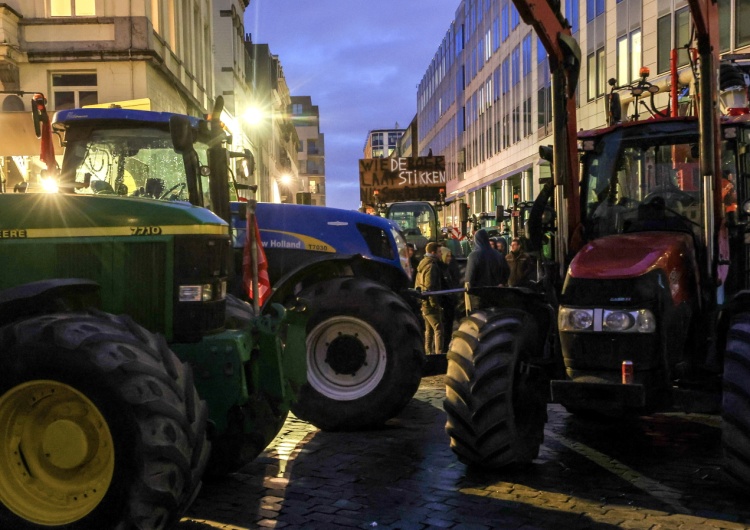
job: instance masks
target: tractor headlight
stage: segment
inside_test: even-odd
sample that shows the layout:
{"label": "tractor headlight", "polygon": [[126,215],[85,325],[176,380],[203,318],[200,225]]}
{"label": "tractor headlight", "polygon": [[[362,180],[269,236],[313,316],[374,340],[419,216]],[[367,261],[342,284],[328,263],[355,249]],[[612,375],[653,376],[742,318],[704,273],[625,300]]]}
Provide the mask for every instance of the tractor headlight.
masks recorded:
{"label": "tractor headlight", "polygon": [[222,281],[220,284],[215,286],[209,283],[198,285],[185,285],[179,286],[179,302],[206,302],[225,299],[226,295],[226,281]]}
{"label": "tractor headlight", "polygon": [[560,307],[558,322],[559,330],[562,331],[579,331],[588,330],[593,326],[594,320],[594,311],[591,309],[584,309]]}
{"label": "tractor headlight", "polygon": [[634,326],[635,320],[629,312],[623,311],[606,311],[605,309],[604,313],[603,326],[606,331],[626,331]]}
{"label": "tractor headlight", "polygon": [[582,331],[591,332],[642,333],[653,333],[656,329],[656,320],[652,311],[647,309],[630,310],[620,309],[608,309],[596,308],[590,309],[563,307],[559,309],[558,326],[561,332],[578,332]]}
{"label": "tractor headlight", "polygon": [[638,332],[645,333],[653,333],[656,329],[655,315],[649,310],[644,310],[637,311],[636,322],[636,328]]}

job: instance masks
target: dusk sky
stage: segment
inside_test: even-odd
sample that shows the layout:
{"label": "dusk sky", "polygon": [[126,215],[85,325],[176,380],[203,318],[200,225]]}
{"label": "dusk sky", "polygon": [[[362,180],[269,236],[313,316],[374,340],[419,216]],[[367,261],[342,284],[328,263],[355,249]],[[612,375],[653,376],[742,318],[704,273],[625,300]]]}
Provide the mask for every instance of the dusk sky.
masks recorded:
{"label": "dusk sky", "polygon": [[271,53],[278,55],[292,96],[311,96],[313,104],[319,107],[321,132],[325,134],[327,206],[349,209],[359,208],[358,161],[362,156],[368,130],[408,126],[416,111],[417,87],[449,28],[461,0],[252,0],[245,14],[245,26],[255,44],[269,43]]}

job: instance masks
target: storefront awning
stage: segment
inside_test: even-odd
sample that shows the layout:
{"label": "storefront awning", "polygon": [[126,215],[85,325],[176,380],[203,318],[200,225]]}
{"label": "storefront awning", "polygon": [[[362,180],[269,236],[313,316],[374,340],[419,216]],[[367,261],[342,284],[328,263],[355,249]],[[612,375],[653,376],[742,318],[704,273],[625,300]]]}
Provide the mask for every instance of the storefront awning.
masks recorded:
{"label": "storefront awning", "polygon": [[[41,140],[37,138],[34,128],[33,120],[31,112],[0,112],[0,156],[39,156],[41,151]],[[53,141],[56,155],[62,155],[63,151],[57,136],[53,135]]]}

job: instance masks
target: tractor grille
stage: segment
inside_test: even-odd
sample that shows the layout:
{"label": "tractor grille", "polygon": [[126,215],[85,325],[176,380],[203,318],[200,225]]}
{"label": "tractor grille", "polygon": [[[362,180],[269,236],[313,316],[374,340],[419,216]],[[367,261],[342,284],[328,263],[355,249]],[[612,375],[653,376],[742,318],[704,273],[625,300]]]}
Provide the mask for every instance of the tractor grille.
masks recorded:
{"label": "tractor grille", "polygon": [[[232,249],[229,237],[217,236],[179,236],[175,238],[174,261],[174,315],[173,319],[174,339],[179,342],[197,342],[203,335],[223,329],[226,315],[226,300],[220,294],[231,270]],[[180,285],[211,285],[214,295],[210,301],[192,302],[180,302],[178,296]]]}
{"label": "tractor grille", "polygon": [[167,243],[163,241],[148,242],[138,239],[133,240],[113,239],[91,240],[84,242],[56,244],[56,270],[52,277],[69,278],[88,278],[100,283],[103,309],[113,314],[126,314],[151,331],[169,335],[170,330],[166,329],[167,318],[166,313],[167,292],[172,287],[166,282],[167,266]]}

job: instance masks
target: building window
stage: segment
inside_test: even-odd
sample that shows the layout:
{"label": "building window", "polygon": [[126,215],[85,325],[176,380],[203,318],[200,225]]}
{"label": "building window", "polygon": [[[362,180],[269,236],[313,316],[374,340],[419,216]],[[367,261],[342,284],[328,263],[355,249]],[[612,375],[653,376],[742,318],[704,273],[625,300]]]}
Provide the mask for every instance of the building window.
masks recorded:
{"label": "building window", "polygon": [[388,132],[388,143],[387,156],[392,156],[396,150],[398,143],[399,137],[400,139],[401,134],[394,132]]}
{"label": "building window", "polygon": [[75,16],[96,16],[95,4],[95,0],[50,0],[50,14],[52,17]]}
{"label": "building window", "polygon": [[507,1],[502,5],[501,12],[501,21],[502,37],[502,41],[505,42],[509,38],[510,32],[510,26],[509,7]]}
{"label": "building window", "polygon": [[736,42],[736,47],[742,47],[750,44],[750,24],[747,23],[750,18],[750,0],[735,0],[736,4],[735,3],[736,8],[734,12],[735,20],[735,30],[736,34],[735,38]]}
{"label": "building window", "polygon": [[617,84],[623,85],[631,82],[640,77],[640,68],[642,64],[641,49],[641,30],[639,29],[618,39],[617,44]]}
{"label": "building window", "polygon": [[604,94],[606,89],[606,68],[605,49],[601,48],[594,53],[587,56],[588,77],[588,101],[592,100]]}
{"label": "building window", "polygon": [[684,66],[688,64],[688,53],[686,46],[690,44],[691,40],[691,24],[689,7],[684,7],[674,12],[661,17],[657,21],[657,69],[659,73],[665,72],[670,69],[670,54],[672,49],[678,49],[678,66]]}
{"label": "building window", "polygon": [[531,61],[532,51],[532,47],[531,32],[522,40],[522,54],[523,62],[522,73],[524,77],[528,76],[531,72],[532,60]]}
{"label": "building window", "polygon": [[302,104],[298,104],[294,103],[296,104],[292,104],[292,115],[297,116],[302,115],[303,113],[303,106]]}
{"label": "building window", "polygon": [[605,0],[587,0],[587,21],[590,22],[598,16],[603,15],[606,9]]}
{"label": "building window", "polygon": [[93,105],[98,103],[97,79],[97,73],[58,73],[52,75],[52,86],[54,109],[59,110],[82,107],[88,105]]}
{"label": "building window", "polygon": [[565,7],[565,16],[571,26],[571,32],[575,34],[578,30],[579,24],[579,4],[578,0],[567,0]]}
{"label": "building window", "polygon": [[384,144],[383,133],[373,133],[372,138],[372,158],[382,158],[384,155]]}

